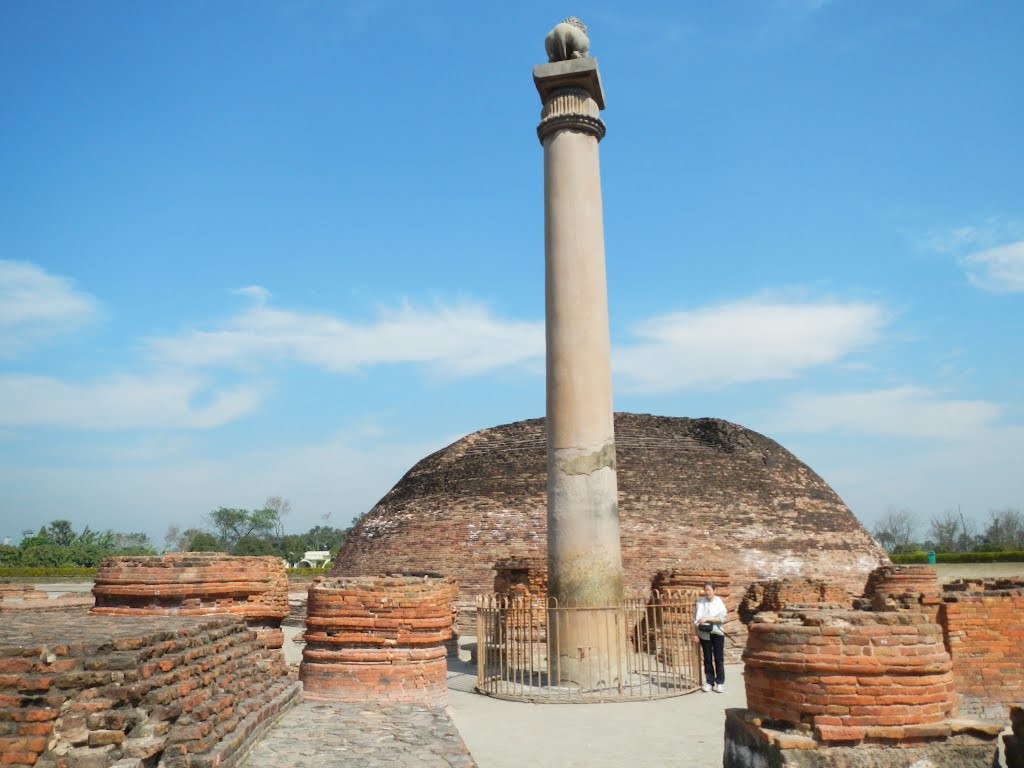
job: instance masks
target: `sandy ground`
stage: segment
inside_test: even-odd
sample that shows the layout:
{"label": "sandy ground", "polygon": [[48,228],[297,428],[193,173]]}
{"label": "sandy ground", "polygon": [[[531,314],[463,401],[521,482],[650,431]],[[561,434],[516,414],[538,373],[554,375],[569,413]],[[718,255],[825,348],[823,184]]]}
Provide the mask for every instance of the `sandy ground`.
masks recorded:
{"label": "sandy ground", "polygon": [[980,564],[976,563],[940,564],[935,565],[940,583],[947,583],[958,579],[971,578],[996,578],[1015,577],[1024,578],[1024,563],[990,563]]}
{"label": "sandy ground", "polygon": [[721,766],[723,757],[725,709],[746,706],[741,665],[727,665],[726,692],[722,694],[700,692],[661,700],[590,704],[536,704],[499,700],[471,692],[476,681],[474,669],[468,664],[449,663],[449,713],[480,768],[521,768],[527,766],[570,768],[602,767],[658,768],[666,766]]}

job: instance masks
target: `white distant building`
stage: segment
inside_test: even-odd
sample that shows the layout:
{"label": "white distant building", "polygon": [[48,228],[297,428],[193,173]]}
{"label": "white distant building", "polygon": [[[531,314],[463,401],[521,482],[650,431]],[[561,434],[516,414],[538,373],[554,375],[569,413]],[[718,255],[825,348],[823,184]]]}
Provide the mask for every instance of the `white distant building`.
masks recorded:
{"label": "white distant building", "polygon": [[331,552],[328,550],[324,551],[306,551],[302,559],[293,566],[299,568],[323,568],[330,564],[331,556]]}

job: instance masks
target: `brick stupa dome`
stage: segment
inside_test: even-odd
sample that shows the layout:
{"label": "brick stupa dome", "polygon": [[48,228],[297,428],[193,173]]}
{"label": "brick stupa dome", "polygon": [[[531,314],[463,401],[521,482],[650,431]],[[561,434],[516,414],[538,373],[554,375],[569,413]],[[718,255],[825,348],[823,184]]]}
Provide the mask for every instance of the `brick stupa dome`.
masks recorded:
{"label": "brick stupa dome", "polygon": [[[658,570],[697,567],[728,570],[738,594],[756,579],[809,576],[841,584],[852,594],[861,594],[869,571],[889,560],[835,492],[818,475],[777,442],[741,426],[719,419],[698,419],[617,413],[615,420],[622,553],[627,593],[645,597]],[[492,591],[497,560],[510,557],[546,558],[546,452],[544,419],[531,419],[475,432],[418,462],[354,527],[339,552],[332,574],[349,576],[424,571],[455,576],[465,597]]]}

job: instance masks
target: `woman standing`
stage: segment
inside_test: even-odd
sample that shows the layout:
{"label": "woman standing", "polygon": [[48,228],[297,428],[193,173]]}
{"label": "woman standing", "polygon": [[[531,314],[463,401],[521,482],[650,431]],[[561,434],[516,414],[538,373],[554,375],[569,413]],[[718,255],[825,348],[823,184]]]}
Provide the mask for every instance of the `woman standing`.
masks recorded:
{"label": "woman standing", "polygon": [[724,692],[725,673],[724,668],[724,646],[725,634],[722,627],[727,617],[727,609],[721,598],[715,595],[714,583],[708,581],[704,586],[704,596],[697,600],[694,622],[702,651],[705,676],[705,682],[702,687],[703,692],[713,691],[720,693]]}

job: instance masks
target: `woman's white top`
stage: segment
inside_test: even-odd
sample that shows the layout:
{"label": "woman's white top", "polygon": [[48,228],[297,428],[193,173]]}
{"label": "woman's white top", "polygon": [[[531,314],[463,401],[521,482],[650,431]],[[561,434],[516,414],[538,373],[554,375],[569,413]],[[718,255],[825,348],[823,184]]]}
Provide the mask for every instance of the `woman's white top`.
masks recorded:
{"label": "woman's white top", "polygon": [[[695,625],[715,619],[725,622],[727,616],[727,610],[725,604],[719,596],[716,595],[709,599],[705,596],[700,597],[696,603],[696,609],[694,621]],[[714,624],[711,634],[725,635],[720,624]],[[706,634],[698,632],[699,635]]]}

